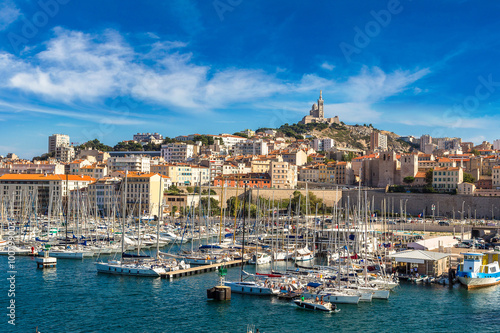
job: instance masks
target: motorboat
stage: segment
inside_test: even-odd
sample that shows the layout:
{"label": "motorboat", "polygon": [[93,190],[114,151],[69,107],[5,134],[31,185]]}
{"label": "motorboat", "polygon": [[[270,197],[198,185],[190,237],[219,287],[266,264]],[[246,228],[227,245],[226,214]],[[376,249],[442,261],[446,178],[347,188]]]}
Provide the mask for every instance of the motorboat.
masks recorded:
{"label": "motorboat", "polygon": [[330,302],[325,301],[321,300],[322,301],[317,301],[310,299],[307,300],[303,299],[297,299],[293,301],[295,305],[296,305],[300,308],[306,309],[309,310],[314,310],[326,312],[339,312],[340,310],[341,309],[337,309],[336,305]]}

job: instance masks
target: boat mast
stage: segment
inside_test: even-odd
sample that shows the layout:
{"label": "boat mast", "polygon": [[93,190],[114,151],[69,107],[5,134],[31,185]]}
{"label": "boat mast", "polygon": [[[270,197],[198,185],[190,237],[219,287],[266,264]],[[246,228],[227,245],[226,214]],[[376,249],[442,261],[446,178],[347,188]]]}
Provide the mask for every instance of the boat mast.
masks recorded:
{"label": "boat mast", "polygon": [[243,206],[243,226],[242,245],[242,263],[241,267],[240,281],[244,280],[243,279],[243,275],[244,261],[245,239],[245,221],[246,221],[245,217],[246,197],[247,181],[245,181],[244,190],[243,197],[244,195]]}
{"label": "boat mast", "polygon": [[157,239],[156,245],[157,253],[157,257],[158,259],[160,255],[159,246],[159,236],[160,224],[162,216],[162,180],[164,183],[163,176],[159,175],[160,176],[159,187],[159,193],[158,212],[157,231],[156,239]]}
{"label": "boat mast", "polygon": [[221,190],[221,199],[220,212],[220,216],[219,235],[219,244],[221,244],[222,240],[221,241],[222,234],[223,216],[223,212],[224,194],[225,186],[224,181],[224,177],[222,177]]}
{"label": "boat mast", "polygon": [[66,192],[67,198],[66,207],[65,224],[65,243],[67,247],[68,239],[67,235],[68,231],[68,223],[69,205],[69,199],[70,195],[69,186],[68,174],[66,174]]}
{"label": "boat mast", "polygon": [[122,257],[123,259],[123,254],[125,250],[124,245],[125,222],[126,216],[126,207],[127,187],[127,177],[128,173],[129,172],[125,171],[125,180],[123,188],[124,188],[123,194],[123,198],[122,217],[122,231],[121,244],[122,248],[121,251]]}

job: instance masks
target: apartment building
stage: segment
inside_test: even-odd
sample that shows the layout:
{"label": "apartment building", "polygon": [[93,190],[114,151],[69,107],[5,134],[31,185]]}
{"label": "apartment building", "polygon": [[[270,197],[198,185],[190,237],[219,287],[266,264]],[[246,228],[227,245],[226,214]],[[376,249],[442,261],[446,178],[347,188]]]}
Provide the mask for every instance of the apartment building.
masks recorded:
{"label": "apartment building", "polygon": [[67,146],[57,146],[55,149],[55,159],[62,162],[68,162],[72,161],[75,157],[75,151],[73,147]]}
{"label": "apartment building", "polygon": [[106,164],[98,163],[93,163],[93,164],[81,167],[79,170],[80,170],[80,175],[88,176],[96,179],[100,179],[108,175],[108,167]]}
{"label": "apartment building", "polygon": [[493,189],[500,189],[500,166],[496,166],[492,167],[492,185]]}
{"label": "apartment building", "polygon": [[370,150],[374,151],[375,150],[387,150],[387,136],[382,134],[381,133],[377,131],[373,131],[371,134],[370,139]]}
{"label": "apartment building", "polygon": [[119,171],[137,172],[148,173],[150,172],[151,161],[149,157],[143,156],[139,156],[125,156],[121,157],[121,156],[112,157],[108,158],[107,163],[109,173]]}
{"label": "apartment building", "polygon": [[172,143],[161,146],[161,155],[167,163],[180,163],[185,162],[192,158],[194,154],[194,147],[192,144],[180,143]]}
{"label": "apartment building", "polygon": [[50,136],[49,135],[48,144],[48,153],[50,153],[55,152],[57,147],[59,147],[64,146],[69,147],[70,143],[70,138],[68,135],[60,134],[54,134]]}
{"label": "apartment building", "polygon": [[122,209],[123,199],[121,189],[123,179],[120,177],[104,177],[88,185],[87,195],[91,206],[98,210],[100,216],[116,216],[122,214]]}
{"label": "apartment building", "polygon": [[458,185],[463,182],[463,169],[459,167],[438,167],[433,170],[433,188],[439,191],[443,191],[447,192],[452,191],[457,189]]}
{"label": "apartment building", "polygon": [[140,212],[142,216],[149,215],[151,216],[158,215],[159,209],[162,202],[165,185],[164,179],[161,175],[152,173],[128,173],[127,176],[126,192],[127,214],[138,216]]}
{"label": "apartment building", "polygon": [[266,142],[262,140],[247,140],[249,141],[236,143],[233,147],[233,154],[234,156],[241,155],[267,155],[268,153],[268,147]]}
{"label": "apartment building", "polygon": [[29,205],[38,209],[37,213],[42,215],[47,214],[50,207],[52,213],[59,209],[63,198],[66,197],[68,191],[86,188],[94,179],[86,176],[64,175],[32,174],[5,174],[0,177],[0,195],[9,205],[15,212],[19,212],[20,208]]}
{"label": "apartment building", "polygon": [[307,153],[300,149],[292,151],[290,151],[286,150],[280,153],[282,157],[284,162],[298,166],[302,166],[306,164],[307,162]]}
{"label": "apartment building", "polygon": [[46,161],[35,161],[34,163],[30,162],[8,163],[0,163],[0,175],[12,173],[21,174],[65,174],[65,168],[64,164],[56,163],[50,163]]}
{"label": "apartment building", "polygon": [[269,172],[272,187],[277,188],[285,188],[292,189],[296,187],[297,183],[298,174],[296,165],[293,165],[287,162],[282,162],[272,161]]}
{"label": "apartment building", "polygon": [[324,138],[322,139],[314,139],[312,142],[313,149],[316,151],[327,151],[334,147],[334,140],[330,138]]}
{"label": "apartment building", "polygon": [[319,166],[312,166],[308,167],[302,167],[299,172],[299,179],[300,181],[309,182],[319,182]]}
{"label": "apartment building", "polygon": [[330,162],[326,164],[320,164],[319,167],[319,172],[318,176],[319,178],[319,182],[324,183],[332,183],[332,184],[336,183],[335,177],[336,163],[334,162]]}
{"label": "apartment building", "polygon": [[351,164],[352,163],[343,161],[344,162],[338,162],[335,166],[335,183],[338,184],[347,185],[352,183],[352,171]]}
{"label": "apartment building", "polygon": [[202,166],[191,165],[191,184],[194,185],[199,185],[201,181],[201,186],[205,186],[209,184],[211,180],[210,173],[210,169],[206,167]]}

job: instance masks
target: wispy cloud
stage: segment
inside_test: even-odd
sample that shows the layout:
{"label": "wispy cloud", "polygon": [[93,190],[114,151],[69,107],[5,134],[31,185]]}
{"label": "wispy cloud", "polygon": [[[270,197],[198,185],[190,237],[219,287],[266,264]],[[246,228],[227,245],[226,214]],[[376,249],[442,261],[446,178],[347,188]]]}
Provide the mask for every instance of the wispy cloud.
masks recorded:
{"label": "wispy cloud", "polygon": [[[267,108],[272,106],[274,97],[280,95],[293,100],[286,108],[299,112],[299,106],[294,101],[298,96],[322,89],[332,105],[327,110],[341,114],[349,121],[354,113],[365,116],[371,120],[376,119],[381,113],[372,109],[370,105],[405,91],[415,82],[429,73],[429,69],[411,70],[399,70],[387,73],[377,67],[365,67],[357,74],[342,80],[324,78],[313,73],[306,73],[297,79],[289,80],[278,78],[275,73],[269,73],[260,69],[232,68],[214,68],[209,65],[196,63],[188,49],[188,44],[182,41],[162,41],[156,38],[149,48],[139,51],[130,45],[118,31],[108,29],[100,34],[93,34],[55,28],[53,38],[46,42],[43,50],[33,54],[28,60],[5,53],[0,53],[0,74],[5,78],[3,89],[14,89],[39,96],[50,104],[74,105],[79,103],[102,104],[104,100],[121,96],[130,96],[140,102],[165,107],[170,111],[211,114],[213,110],[241,105]],[[26,111],[59,115],[80,119],[95,121],[96,112],[84,114],[71,107],[63,111],[56,108],[42,108],[25,105],[15,105],[11,109],[20,108]],[[125,125],[133,123],[134,116],[141,117],[140,112],[125,119],[112,114],[112,110],[105,110],[106,119],[100,118],[99,122],[107,121]],[[324,62],[322,68],[333,69],[334,65]],[[301,110],[307,113],[309,106]]]}
{"label": "wispy cloud", "polygon": [[388,97],[396,95],[406,90],[409,86],[431,72],[428,68],[413,71],[405,70],[398,70],[391,73],[386,73],[378,67],[369,68],[365,66],[359,75],[350,77],[344,87],[344,92],[352,101],[367,102],[373,103],[383,100]]}
{"label": "wispy cloud", "polygon": [[322,63],[320,67],[326,70],[331,71],[335,68],[335,66],[325,61],[325,62]]}
{"label": "wispy cloud", "polygon": [[21,12],[20,11],[16,6],[14,2],[10,0],[6,0],[1,3],[0,4],[0,31],[2,31],[6,29],[10,24],[14,22],[21,16]]}

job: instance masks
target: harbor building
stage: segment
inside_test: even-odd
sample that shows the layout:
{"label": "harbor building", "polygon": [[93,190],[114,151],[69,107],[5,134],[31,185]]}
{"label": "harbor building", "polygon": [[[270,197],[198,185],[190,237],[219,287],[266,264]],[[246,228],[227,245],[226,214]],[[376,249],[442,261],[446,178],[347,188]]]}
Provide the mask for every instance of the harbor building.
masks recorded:
{"label": "harbor building", "polygon": [[393,261],[393,267],[401,274],[408,275],[416,272],[420,275],[427,275],[437,277],[447,273],[450,266],[450,254],[419,250],[409,250],[390,255]]}

